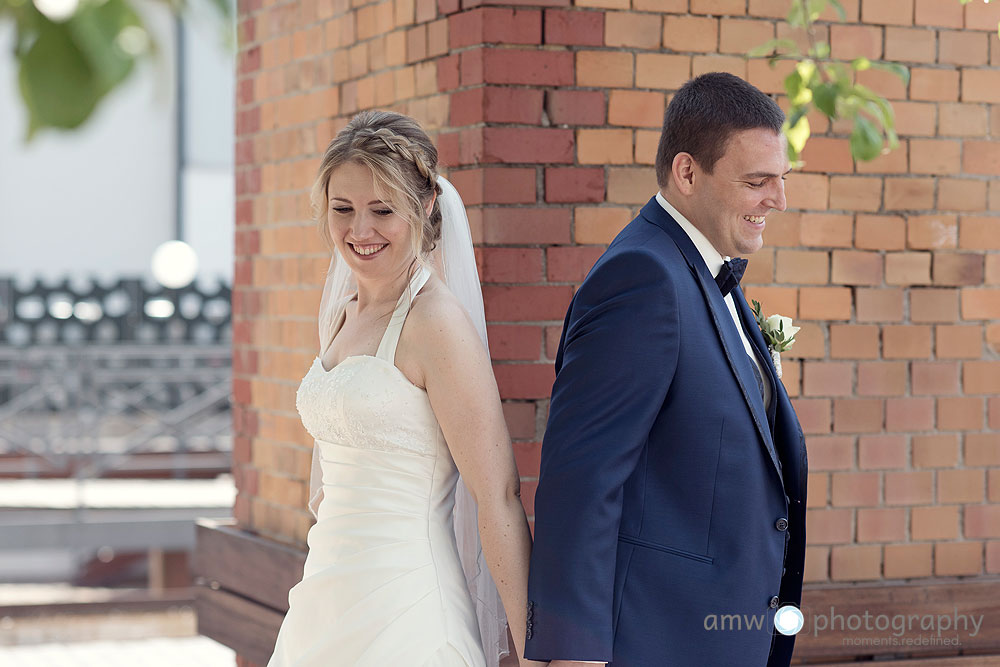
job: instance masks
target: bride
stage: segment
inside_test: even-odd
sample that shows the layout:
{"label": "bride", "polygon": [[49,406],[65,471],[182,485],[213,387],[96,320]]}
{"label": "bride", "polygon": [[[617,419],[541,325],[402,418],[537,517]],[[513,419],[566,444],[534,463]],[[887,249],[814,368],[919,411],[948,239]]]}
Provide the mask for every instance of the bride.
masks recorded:
{"label": "bride", "polygon": [[312,194],[320,232],[334,253],[319,312],[320,352],[298,388],[297,407],[304,426],[315,439],[312,508],[318,520],[309,532],[303,580],[289,591],[289,607],[268,667],[345,666],[496,666],[507,649],[507,618],[518,657],[523,656],[530,535],[520,499],[518,477],[487,348],[482,299],[464,207],[455,189],[436,173],[437,150],[414,119],[386,111],[369,111],[356,115],[327,147]]}

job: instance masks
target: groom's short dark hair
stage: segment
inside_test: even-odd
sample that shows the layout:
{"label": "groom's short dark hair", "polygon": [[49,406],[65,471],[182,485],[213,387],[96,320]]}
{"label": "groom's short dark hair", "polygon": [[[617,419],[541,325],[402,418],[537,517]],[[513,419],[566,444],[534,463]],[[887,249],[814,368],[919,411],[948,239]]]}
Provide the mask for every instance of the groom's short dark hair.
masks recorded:
{"label": "groom's short dark hair", "polygon": [[746,81],[728,73],[716,72],[702,75],[688,81],[675,94],[665,113],[662,132],[657,151],[655,166],[658,186],[664,186],[668,181],[674,157],[681,152],[688,152],[705,172],[712,173],[715,164],[724,154],[729,139],[735,131],[764,128],[780,133],[785,119],[784,113],[774,100]]}

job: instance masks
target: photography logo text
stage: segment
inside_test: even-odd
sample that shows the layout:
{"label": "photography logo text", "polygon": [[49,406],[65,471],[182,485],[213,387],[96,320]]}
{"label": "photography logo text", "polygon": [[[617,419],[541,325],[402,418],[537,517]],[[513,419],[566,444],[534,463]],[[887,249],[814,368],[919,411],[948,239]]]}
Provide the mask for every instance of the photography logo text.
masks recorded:
{"label": "photography logo text", "polygon": [[[703,626],[706,631],[770,631],[772,627],[784,635],[794,635],[805,629],[807,634],[817,637],[822,633],[838,633],[847,635],[841,639],[845,644],[899,646],[929,645],[954,646],[961,645],[961,636],[973,638],[979,635],[983,627],[985,615],[959,613],[956,607],[946,613],[873,613],[869,610],[846,614],[838,612],[832,605],[827,612],[805,613],[793,604],[786,604],[776,611],[772,621],[766,614],[710,614],[705,616]],[[880,636],[872,636],[873,633],[885,633]]]}

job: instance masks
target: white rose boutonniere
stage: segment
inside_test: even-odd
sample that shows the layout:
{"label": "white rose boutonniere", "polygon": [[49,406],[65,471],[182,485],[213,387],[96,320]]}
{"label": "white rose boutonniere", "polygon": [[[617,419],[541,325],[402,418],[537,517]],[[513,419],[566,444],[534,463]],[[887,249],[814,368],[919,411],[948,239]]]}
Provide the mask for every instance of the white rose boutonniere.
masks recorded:
{"label": "white rose boutonniere", "polygon": [[770,352],[778,378],[782,378],[782,371],[780,353],[790,349],[795,341],[795,336],[801,327],[794,326],[791,318],[775,314],[764,318],[759,301],[753,300],[753,312]]}

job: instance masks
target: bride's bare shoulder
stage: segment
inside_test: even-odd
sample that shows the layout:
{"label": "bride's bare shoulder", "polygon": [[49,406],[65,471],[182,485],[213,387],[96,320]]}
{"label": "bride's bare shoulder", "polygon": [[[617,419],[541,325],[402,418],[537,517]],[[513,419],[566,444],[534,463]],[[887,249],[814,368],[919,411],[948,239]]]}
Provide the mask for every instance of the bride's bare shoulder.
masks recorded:
{"label": "bride's bare shoulder", "polygon": [[428,344],[432,347],[449,346],[472,336],[478,341],[478,336],[470,318],[462,305],[443,282],[435,276],[430,279],[427,284],[414,299],[407,320],[407,325],[411,325],[411,331],[423,346]]}
{"label": "bride's bare shoulder", "polygon": [[471,319],[462,305],[445,284],[434,278],[414,299],[403,329],[396,361],[405,372],[409,371],[417,381],[418,386],[427,387],[429,382],[434,382],[438,388],[452,386],[457,377],[485,377],[490,371],[490,360],[482,341]]}

